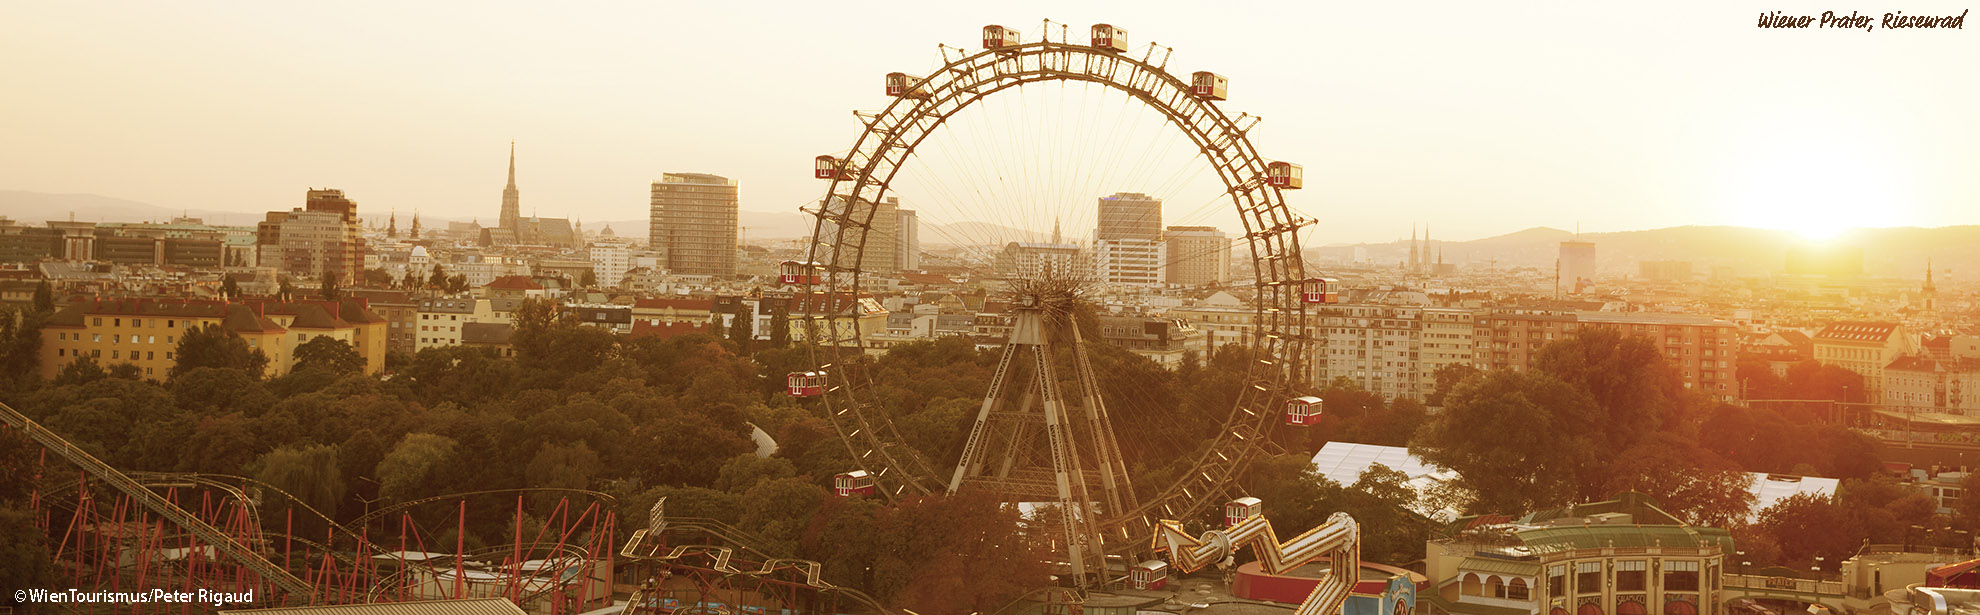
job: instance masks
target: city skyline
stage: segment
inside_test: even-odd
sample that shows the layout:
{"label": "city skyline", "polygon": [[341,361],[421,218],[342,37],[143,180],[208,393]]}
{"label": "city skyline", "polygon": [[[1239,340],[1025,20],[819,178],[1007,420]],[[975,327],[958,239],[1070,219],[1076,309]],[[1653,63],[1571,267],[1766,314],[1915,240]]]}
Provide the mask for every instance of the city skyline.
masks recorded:
{"label": "city skyline", "polygon": [[[1036,38],[1042,16],[1079,28],[1103,20],[1124,26],[1136,48],[1150,40],[1176,48],[1172,70],[1212,69],[1233,78],[1227,110],[1266,117],[1254,137],[1267,155],[1307,165],[1309,188],[1291,200],[1296,210],[1331,223],[1319,244],[1389,240],[1411,220],[1437,219],[1441,237],[1470,240],[1541,225],[1601,232],[1699,224],[1789,228],[1817,238],[1851,226],[1937,226],[1980,223],[1980,120],[1961,112],[1980,99],[1980,85],[1943,79],[1973,47],[1969,30],[1786,31],[1754,28],[1754,16],[1777,6],[1693,4],[1653,12],[1575,5],[1508,9],[1450,5],[1405,20],[1362,8],[1273,5],[1282,20],[1210,14],[1184,7],[1016,5],[992,14],[941,8],[848,15],[807,5],[786,6],[782,23],[716,7],[653,8],[618,5],[576,15],[508,4],[469,17],[438,7],[349,12],[240,4],[190,8],[130,4],[115,12],[31,5],[4,8],[0,50],[37,60],[0,67],[18,95],[0,129],[15,146],[0,152],[0,188],[122,197],[170,207],[254,211],[290,201],[296,186],[335,186],[349,191],[375,210],[419,211],[432,218],[485,218],[499,204],[506,140],[523,150],[520,182],[541,214],[614,221],[641,218],[649,184],[666,171],[706,172],[738,179],[745,211],[794,212],[822,191],[805,173],[811,155],[845,148],[859,128],[846,111],[881,107],[880,76],[890,70],[925,71],[939,61],[933,41],[973,49],[978,26],[1001,22]],[[831,61],[793,63],[816,53],[807,29],[848,35]],[[1950,3],[1926,2],[1906,14],[1960,11]],[[1312,37],[1314,26],[1354,23],[1354,30]],[[1123,184],[1078,199],[1149,187]],[[145,105],[130,104],[132,90],[148,92]]]}

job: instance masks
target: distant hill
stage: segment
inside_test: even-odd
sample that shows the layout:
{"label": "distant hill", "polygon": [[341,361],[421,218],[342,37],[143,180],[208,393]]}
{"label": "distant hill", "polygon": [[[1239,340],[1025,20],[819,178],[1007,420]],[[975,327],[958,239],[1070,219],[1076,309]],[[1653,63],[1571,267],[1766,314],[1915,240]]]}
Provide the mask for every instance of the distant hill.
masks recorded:
{"label": "distant hill", "polygon": [[142,202],[90,194],[55,194],[13,190],[0,190],[0,216],[26,224],[40,224],[47,221],[74,219],[80,221],[150,221],[165,222],[174,217],[187,216],[203,219],[209,223],[231,225],[250,225],[264,218],[264,213],[236,212],[199,209],[187,210],[173,209]]}
{"label": "distant hill", "polygon": [[[1638,262],[1662,260],[1689,261],[1699,274],[1709,273],[1713,267],[1725,266],[1744,276],[1784,270],[1786,252],[1795,245],[1815,245],[1799,235],[1785,231],[1724,226],[1683,226],[1651,230],[1581,234],[1578,239],[1595,243],[1598,269],[1604,272],[1635,273]],[[1862,248],[1866,275],[1921,278],[1928,256],[1939,271],[1980,269],[1980,225],[1931,228],[1902,227],[1853,230],[1822,244]],[[1559,253],[1559,242],[1577,237],[1572,233],[1543,226],[1472,241],[1435,241],[1428,244],[1427,259],[1435,263],[1440,250],[1444,262],[1472,266],[1552,268]],[[1356,248],[1365,250],[1369,260],[1379,263],[1406,262],[1410,243],[1406,239],[1392,242],[1329,246],[1307,250],[1309,255],[1329,262],[1352,259]]]}

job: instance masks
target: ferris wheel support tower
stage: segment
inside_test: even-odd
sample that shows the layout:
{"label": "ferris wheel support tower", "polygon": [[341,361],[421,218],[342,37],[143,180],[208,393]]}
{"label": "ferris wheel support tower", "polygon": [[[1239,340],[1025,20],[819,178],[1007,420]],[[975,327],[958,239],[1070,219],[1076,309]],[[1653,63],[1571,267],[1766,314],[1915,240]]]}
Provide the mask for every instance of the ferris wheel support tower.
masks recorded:
{"label": "ferris wheel support tower", "polygon": [[[1102,517],[1136,507],[1134,494],[1084,347],[1084,341],[1071,311],[1077,303],[1075,281],[1046,279],[1015,281],[1015,324],[947,489],[950,494],[969,488],[995,493],[1008,502],[1036,501],[1047,497],[1056,503],[1068,564],[1078,579],[1105,582],[1106,572]],[[1062,390],[1055,362],[1061,342],[1069,345],[1078,394],[1069,397]],[[1011,386],[1020,379],[1013,368],[1029,368],[1024,387]],[[1086,429],[1083,439],[1076,428],[1083,419]]]}

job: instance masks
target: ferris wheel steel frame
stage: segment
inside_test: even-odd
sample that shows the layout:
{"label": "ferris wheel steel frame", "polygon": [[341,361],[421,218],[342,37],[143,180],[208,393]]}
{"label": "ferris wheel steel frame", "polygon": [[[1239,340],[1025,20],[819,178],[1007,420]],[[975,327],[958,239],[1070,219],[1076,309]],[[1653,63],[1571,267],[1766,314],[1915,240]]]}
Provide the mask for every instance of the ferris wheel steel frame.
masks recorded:
{"label": "ferris wheel steel frame", "polygon": [[810,213],[817,218],[808,257],[823,275],[803,281],[805,338],[813,364],[833,375],[821,398],[825,413],[860,468],[875,477],[877,488],[888,500],[943,492],[947,481],[900,438],[891,421],[875,412],[859,392],[873,386],[871,375],[848,369],[864,352],[858,306],[865,246],[874,215],[895,176],[919,144],[958,113],[988,95],[1028,84],[1075,81],[1114,88],[1161,112],[1169,123],[1185,133],[1217,172],[1241,217],[1257,277],[1254,327],[1246,386],[1218,433],[1186,475],[1129,511],[1111,513],[1101,521],[1109,552],[1128,552],[1143,546],[1158,530],[1158,521],[1197,514],[1227,487],[1257,451],[1271,446],[1267,437],[1303,366],[1311,340],[1300,290],[1306,276],[1296,231],[1313,222],[1294,216],[1277,187],[1267,185],[1267,162],[1245,136],[1260,118],[1244,113],[1232,119],[1211,102],[1193,94],[1190,83],[1166,70],[1167,59],[1152,64],[1154,46],[1140,59],[1066,40],[1051,41],[1044,40],[977,52],[948,62],[914,87],[926,97],[899,96],[879,112],[854,112],[865,121],[864,131],[840,163],[852,178],[832,177],[823,201]]}

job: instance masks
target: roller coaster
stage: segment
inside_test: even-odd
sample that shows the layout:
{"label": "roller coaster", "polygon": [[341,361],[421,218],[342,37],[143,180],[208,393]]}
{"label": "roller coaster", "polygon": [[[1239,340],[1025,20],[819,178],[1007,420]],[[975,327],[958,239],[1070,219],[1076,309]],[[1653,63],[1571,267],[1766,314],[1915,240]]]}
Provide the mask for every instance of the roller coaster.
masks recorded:
{"label": "roller coaster", "polygon": [[[609,604],[611,594],[613,498],[600,492],[550,489],[491,490],[422,498],[375,510],[346,526],[276,486],[246,477],[212,474],[119,471],[10,407],[0,404],[0,424],[40,446],[29,503],[36,527],[47,533],[60,585],[85,591],[206,590],[253,596],[247,607],[385,602],[442,598],[505,597],[531,611],[556,615]],[[508,545],[467,549],[468,501],[505,499],[516,497],[514,530]],[[560,498],[535,528],[524,528],[525,496]],[[131,612],[202,612],[211,607],[184,603],[130,604]],[[433,506],[455,503],[457,526],[435,530]],[[270,505],[282,511],[279,529],[262,512]],[[74,480],[64,479],[63,463],[75,468]],[[434,541],[451,529],[453,545]],[[573,497],[590,502],[584,509],[573,506]]]}

